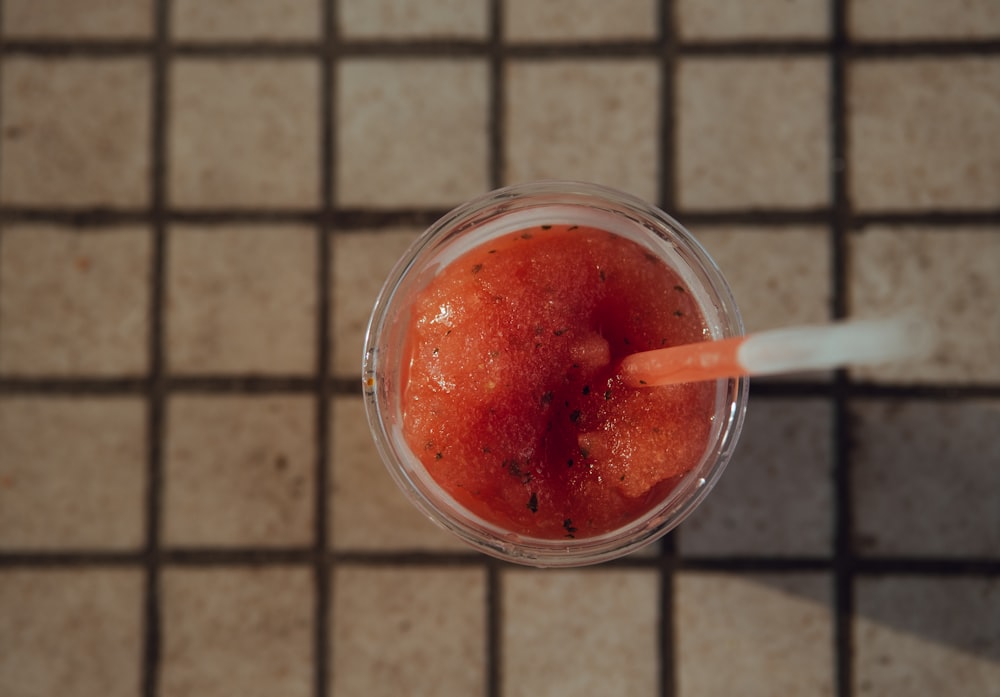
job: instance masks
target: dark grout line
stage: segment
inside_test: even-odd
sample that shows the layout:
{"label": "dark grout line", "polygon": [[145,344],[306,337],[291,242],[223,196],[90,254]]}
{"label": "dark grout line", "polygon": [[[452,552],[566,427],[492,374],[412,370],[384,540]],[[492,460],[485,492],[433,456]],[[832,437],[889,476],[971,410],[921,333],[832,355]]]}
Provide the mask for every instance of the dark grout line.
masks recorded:
{"label": "dark grout line", "polygon": [[[920,385],[881,384],[855,381],[838,387],[835,378],[828,380],[783,381],[758,379],[751,382],[751,398],[770,399],[833,399],[840,392],[848,400],[933,400],[948,401],[1000,399],[1000,384],[985,385],[948,383]],[[164,395],[233,394],[239,395],[310,394],[321,390],[321,381],[316,378],[300,376],[214,375],[197,376],[175,375],[160,378]],[[0,397],[35,396],[65,396],[88,397],[147,395],[152,388],[151,378],[86,376],[70,377],[10,377],[0,377]],[[325,379],[329,396],[360,397],[364,391],[357,377],[329,376]]]}
{"label": "dark grout line", "polygon": [[[489,86],[488,139],[489,157],[487,174],[490,188],[497,189],[504,184],[506,169],[506,63],[504,59],[504,0],[488,0],[489,45]],[[503,637],[504,617],[502,601],[502,576],[497,562],[491,560],[486,564],[484,621],[486,630],[485,647],[484,697],[501,697],[503,690]]]}
{"label": "dark grout line", "polygon": [[[58,568],[133,567],[145,569],[153,562],[163,566],[311,566],[317,563],[316,546],[290,546],[286,547],[183,547],[161,548],[152,557],[145,548],[133,550],[69,549],[0,551],[0,568]],[[1000,577],[1000,557],[968,556],[940,557],[942,556],[858,556],[851,561],[851,573],[855,576],[899,576]],[[505,570],[530,570],[531,567],[501,562],[470,549],[466,551],[372,551],[354,550],[334,551],[320,555],[329,563],[339,566],[365,567],[454,568],[478,568],[493,565],[499,573]],[[835,572],[836,559],[832,557],[799,556],[678,556],[673,564],[675,572],[788,574],[811,572]],[[656,570],[663,566],[663,556],[639,555],[574,569],[579,573],[598,572],[609,569]],[[672,545],[669,534],[663,542]]]}
{"label": "dark grout line", "polygon": [[168,109],[168,66],[169,0],[159,0],[152,5],[156,36],[152,46],[152,99],[150,209],[153,240],[150,301],[148,398],[149,402],[147,441],[148,474],[146,508],[146,575],[142,691],[143,697],[157,697],[160,666],[161,622],[160,528],[162,500],[166,395],[164,375],[165,369],[165,283],[167,262],[166,217],[167,158],[166,149]]}
{"label": "dark grout line", "polygon": [[[339,56],[338,0],[322,2],[322,55],[320,95],[320,163],[321,213],[318,228],[316,282],[317,303],[316,334],[316,438],[314,562],[313,566],[316,588],[314,626],[314,659],[313,692],[316,697],[325,697],[330,691],[330,669],[332,652],[332,604],[335,561],[330,554],[330,535],[329,492],[332,445],[332,395],[339,393],[339,385],[331,382],[331,359],[335,340],[332,330],[332,314],[333,248],[331,235],[336,228],[337,150],[336,130],[337,110],[337,71]],[[359,380],[355,380],[356,389],[360,390]]]}
{"label": "dark grout line", "polygon": [[[676,10],[673,0],[663,0],[658,6],[656,47],[659,59],[660,77],[660,139],[658,157],[658,204],[671,215],[678,206],[677,149],[677,87],[679,67],[678,38],[675,30]],[[661,538],[656,567],[659,581],[657,638],[659,658],[657,676],[660,697],[674,697],[677,693],[677,666],[675,604],[675,574],[679,557],[676,531]]]}
{"label": "dark grout line", "polygon": [[[348,234],[402,227],[426,228],[448,212],[444,209],[376,209],[332,208],[326,211],[318,209],[243,209],[163,210],[158,215],[167,223],[173,225],[255,225],[278,224],[325,225],[332,227],[335,234]],[[718,225],[779,227],[828,224],[834,209],[762,209],[723,211],[677,209],[676,204],[668,205],[661,190],[659,203],[687,227]],[[151,209],[98,209],[36,208],[0,205],[0,224],[56,223],[83,228],[150,224],[155,215]],[[967,226],[973,228],[985,228],[1000,225],[1000,209],[971,209],[966,210],[890,211],[851,214],[846,224],[852,231],[872,225],[928,227],[939,226]],[[494,180],[502,184],[502,136],[490,134],[498,142],[490,144],[500,154],[488,167]],[[502,123],[501,111],[490,118]]]}
{"label": "dark grout line", "polygon": [[[816,39],[692,40],[677,43],[677,50],[682,57],[786,57],[825,56],[838,49],[849,59],[908,59],[999,54],[1000,38],[956,40],[863,40],[857,41]],[[337,55],[346,58],[488,58],[493,51],[492,37],[479,39],[351,39],[337,42]],[[326,56],[326,42],[322,40],[197,41],[179,39],[168,42],[170,54],[177,57],[230,60],[289,59],[317,59]],[[660,44],[657,40],[636,39],[613,41],[533,42],[512,42],[501,45],[502,57],[517,60],[655,58],[660,54]],[[8,38],[0,46],[0,55],[46,58],[116,58],[145,56],[156,50],[158,39],[102,39],[88,40]]]}
{"label": "dark grout line", "polygon": [[[833,637],[835,689],[837,697],[852,697],[854,681],[853,642],[854,587],[853,510],[851,491],[851,425],[847,394],[851,383],[848,371],[838,369],[834,376],[832,423],[834,476],[834,633]],[[831,243],[831,313],[835,320],[849,315],[848,298],[849,247],[848,240],[852,210],[849,194],[847,90],[848,57],[847,53],[849,8],[846,0],[834,0],[830,6],[834,46],[830,68],[831,161],[830,165],[833,208],[830,231]]]}

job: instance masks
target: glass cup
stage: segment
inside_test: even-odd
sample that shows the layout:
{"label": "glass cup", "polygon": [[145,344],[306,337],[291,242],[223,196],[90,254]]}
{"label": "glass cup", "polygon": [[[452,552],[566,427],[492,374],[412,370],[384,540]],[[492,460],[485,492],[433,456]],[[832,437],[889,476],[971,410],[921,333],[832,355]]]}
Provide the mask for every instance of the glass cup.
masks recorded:
{"label": "glass cup", "polygon": [[492,191],[455,209],[436,222],[414,243],[393,268],[375,304],[367,331],[363,368],[366,413],[378,451],[394,481],[415,506],[436,523],[484,553],[507,561],[540,567],[568,567],[596,563],[620,557],[654,541],[681,523],[710,491],[722,473],[738,440],[746,408],[748,381],[747,377],[715,380],[715,409],[711,431],[700,460],[664,497],[643,515],[615,530],[592,537],[553,540],[529,537],[506,530],[468,511],[434,481],[411,450],[403,434],[402,375],[412,298],[445,266],[485,241],[536,225],[566,223],[603,229],[638,243],[676,272],[697,300],[712,338],[719,339],[743,334],[742,320],[730,290],[718,267],[691,234],[664,212],[630,195],[594,184],[566,181],[540,181]]}

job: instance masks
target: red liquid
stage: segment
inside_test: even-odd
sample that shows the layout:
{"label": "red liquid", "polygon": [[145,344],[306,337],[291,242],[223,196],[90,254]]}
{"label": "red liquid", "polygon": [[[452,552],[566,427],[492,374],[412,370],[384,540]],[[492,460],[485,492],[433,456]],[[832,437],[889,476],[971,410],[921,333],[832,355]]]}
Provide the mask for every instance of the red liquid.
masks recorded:
{"label": "red liquid", "polygon": [[485,243],[451,263],[415,298],[403,373],[404,432],[409,446],[438,484],[471,512],[509,531],[541,538],[587,537],[616,529],[642,515],[663,498],[702,457],[708,440],[715,404],[714,383],[631,389],[615,376],[620,359],[633,352],[706,340],[705,320],[694,299],[674,272],[642,247],[619,236],[593,228],[560,225],[532,228]]}

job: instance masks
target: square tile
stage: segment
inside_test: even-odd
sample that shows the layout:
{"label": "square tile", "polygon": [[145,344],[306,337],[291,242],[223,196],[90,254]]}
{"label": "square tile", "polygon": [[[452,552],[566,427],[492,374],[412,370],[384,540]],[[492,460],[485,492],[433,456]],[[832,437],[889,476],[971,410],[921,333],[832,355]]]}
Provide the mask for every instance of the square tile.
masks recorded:
{"label": "square tile", "polygon": [[342,36],[352,39],[483,38],[489,33],[489,12],[487,0],[341,0],[337,3]]}
{"label": "square tile", "polygon": [[151,36],[154,12],[152,0],[134,0],[124,3],[119,0],[76,0],[70,3],[63,0],[5,0],[3,8],[3,32],[7,37],[22,39],[69,39],[74,40],[147,38]]}
{"label": "square tile", "polygon": [[118,397],[5,397],[0,400],[0,506],[0,550],[96,549],[121,550],[138,548],[144,542],[144,512],[146,479],[145,406],[141,399]]}
{"label": "square tile", "polygon": [[314,530],[314,469],[315,461],[314,406],[310,396],[241,396],[174,396],[168,403],[164,474],[164,540],[168,545],[274,546],[311,544]]}
{"label": "square tile", "polygon": [[586,180],[618,188],[647,200],[655,200],[657,191],[659,136],[659,102],[660,74],[656,62],[642,59],[592,60],[514,61],[507,66],[505,181],[510,184],[549,178]]}
{"label": "square tile", "polygon": [[304,568],[230,567],[193,569],[169,568],[162,573],[162,640],[158,696],[169,697],[240,695],[246,697],[281,695],[290,697],[311,695],[313,685],[314,587],[311,569]]}
{"label": "square tile", "polygon": [[608,41],[655,38],[658,28],[658,13],[656,0],[543,0],[507,0],[504,4],[504,31],[506,38],[518,42]]}
{"label": "square tile", "polygon": [[788,208],[826,205],[829,200],[830,135],[829,112],[829,63],[820,57],[683,58],[678,74],[677,153],[678,198],[682,207],[701,209]]}
{"label": "square tile", "polygon": [[856,39],[898,39],[902,40],[973,39],[996,37],[1000,36],[1000,5],[994,0],[850,0],[848,14],[850,36]]}
{"label": "square tile", "polygon": [[366,329],[376,298],[393,266],[416,239],[421,231],[416,229],[386,229],[375,231],[360,231],[335,235],[332,242],[333,258],[332,325],[333,331],[333,371],[337,376],[355,378],[360,375]]}
{"label": "square tile", "polygon": [[336,200],[342,206],[417,207],[427,208],[452,206],[488,190],[488,102],[489,82],[486,62],[481,60],[348,58],[338,64],[336,110]]}
{"label": "square tile", "polygon": [[855,547],[861,554],[947,557],[968,556],[996,557],[1000,546],[1000,443],[996,438],[996,426],[1000,419],[1000,400],[944,402],[926,401],[882,402],[859,402],[852,405],[855,429],[852,456],[852,490],[854,498]]}
{"label": "square tile", "polygon": [[7,697],[34,697],[38,695],[73,695],[77,697],[133,697],[141,693],[140,674],[143,645],[142,611],[143,575],[139,569],[0,569],[0,644],[3,648],[3,658],[0,662],[0,692]]}
{"label": "square tile", "polygon": [[862,578],[858,583],[855,599],[856,618],[854,622],[854,694],[863,697],[874,695],[906,695],[917,697],[957,694],[995,697],[1000,694],[1000,582],[995,578],[897,577]]}
{"label": "square tile", "polygon": [[149,201],[151,77],[149,61],[135,58],[35,58],[11,56],[4,59],[2,82],[3,111],[0,120],[0,142],[4,151],[0,164],[0,202],[7,205],[34,206],[100,206],[139,207]]}
{"label": "square tile", "polygon": [[333,455],[330,500],[330,538],[337,550],[388,551],[412,550],[473,551],[456,537],[437,527],[411,504],[390,477],[375,447],[366,419],[362,400],[358,397],[338,397],[333,399],[332,412]]}
{"label": "square tile", "polygon": [[485,574],[480,568],[375,568],[340,566],[333,573],[331,695],[397,696],[475,695],[484,693],[486,677]]}
{"label": "square tile", "polygon": [[171,27],[174,38],[189,41],[251,41],[316,40],[320,38],[322,23],[320,4],[321,0],[214,0],[210,3],[199,0],[174,0],[171,4]]}
{"label": "square tile", "polygon": [[651,697],[657,693],[658,666],[659,576],[654,570],[518,571],[506,571],[502,577],[502,669],[505,697],[528,697],[532,695],[582,694]]}
{"label": "square tile", "polygon": [[1000,205],[1000,74],[1000,56],[865,60],[852,63],[848,76],[848,166],[851,200],[856,210],[867,211],[954,208],[994,208]]}
{"label": "square tile", "polygon": [[674,609],[678,697],[729,697],[737,686],[741,697],[781,695],[812,695],[833,697],[835,690],[833,643],[834,621],[830,578],[820,574],[722,574],[685,572],[676,576]]}
{"label": "square tile", "polygon": [[20,375],[136,375],[144,373],[148,366],[149,318],[149,280],[151,264],[151,241],[148,229],[127,227],[84,230],[45,224],[7,226],[0,237],[0,344],[0,373]]}
{"label": "square tile", "polygon": [[278,61],[251,59],[213,60],[192,58],[175,60],[170,73],[170,112],[167,148],[169,163],[167,170],[169,202],[176,206],[196,208],[230,207],[247,208],[299,208],[319,205],[320,150],[319,62],[291,59]]}
{"label": "square tile", "polygon": [[927,228],[871,226],[851,234],[849,238],[850,267],[848,299],[851,316],[860,317],[885,317],[910,312],[937,331],[927,356],[876,366],[852,369],[852,375],[861,380],[902,383],[937,383],[993,384],[1000,380],[1000,364],[994,359],[1000,352],[1000,308],[995,301],[1000,295],[1000,227],[972,228]]}
{"label": "square tile", "polygon": [[682,39],[712,40],[793,39],[822,39],[829,37],[830,23],[829,0],[767,0],[748,3],[743,0],[677,0],[675,12],[678,32]]}
{"label": "square tile", "polygon": [[832,415],[828,403],[818,400],[774,400],[752,399],[739,445],[720,482],[680,529],[680,548],[685,555],[700,556],[724,555],[743,556],[826,556],[832,552],[833,522],[833,476]]}
{"label": "square tile", "polygon": [[831,274],[831,246],[828,229],[817,227],[798,227],[782,228],[727,226],[698,228],[694,233],[720,267],[731,288],[744,320],[747,332],[804,324],[820,323],[829,321],[832,285]]}
{"label": "square tile", "polygon": [[167,250],[166,328],[168,365],[172,371],[188,373],[241,372],[310,374],[315,368],[316,342],[316,229],[295,225],[226,225],[216,226],[176,226],[169,231]]}

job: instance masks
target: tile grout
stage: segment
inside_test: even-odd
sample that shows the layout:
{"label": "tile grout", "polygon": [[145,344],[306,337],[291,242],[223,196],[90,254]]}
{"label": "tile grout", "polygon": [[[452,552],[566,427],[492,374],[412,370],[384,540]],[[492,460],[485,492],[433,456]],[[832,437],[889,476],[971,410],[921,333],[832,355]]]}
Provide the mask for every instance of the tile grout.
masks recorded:
{"label": "tile grout", "polygon": [[330,361],[334,345],[331,298],[333,251],[331,228],[336,207],[336,87],[338,52],[338,0],[327,0],[321,4],[322,44],[320,79],[320,180],[322,212],[317,231],[317,271],[316,366],[317,372],[316,395],[315,546],[314,572],[316,589],[314,621],[313,689],[315,697],[324,697],[332,691],[330,662],[333,648],[332,631],[332,605],[335,562],[329,556],[330,538],[329,486],[331,477],[332,427],[332,396],[340,391],[332,389]]}
{"label": "tile grout", "polygon": [[[334,235],[351,234],[359,231],[376,233],[383,229],[403,227],[425,228],[446,213],[447,209],[377,209],[333,208],[328,212],[318,209],[285,210],[277,209],[234,209],[191,210],[166,209],[155,213],[151,209],[69,208],[32,208],[0,205],[0,223],[32,224],[37,223],[66,224],[83,230],[121,225],[148,224],[157,216],[172,225],[193,224],[215,226],[231,224],[250,225],[282,223],[308,226],[327,225]],[[826,224],[835,213],[834,208],[717,210],[679,208],[675,203],[670,212],[687,226],[714,225],[785,227]],[[967,226],[971,229],[1000,225],[1000,209],[966,209],[851,213],[845,224],[850,230],[875,225],[916,227],[931,226]],[[502,165],[488,165],[489,169],[502,169]]]}
{"label": "tile grout", "polygon": [[[834,687],[837,697],[852,697],[854,690],[854,648],[853,637],[854,591],[853,507],[851,487],[851,430],[847,392],[852,380],[848,371],[841,369],[835,372],[831,417],[832,421],[834,520],[833,611]],[[831,314],[835,320],[850,315],[848,295],[849,251],[847,237],[850,227],[852,208],[849,194],[847,88],[848,6],[846,0],[832,0],[830,7],[834,46],[830,58],[830,124],[831,140],[829,168],[833,209],[830,224],[831,250]]]}
{"label": "tile grout", "polygon": [[[659,104],[658,192],[659,205],[672,216],[678,209],[676,88],[679,70],[677,35],[675,25],[677,11],[673,0],[663,0],[657,4],[657,42],[659,50],[660,89]],[[678,693],[677,656],[677,630],[675,618],[675,572],[679,556],[676,533],[671,533],[660,539],[658,571],[658,614],[657,637],[659,659],[657,669],[658,694],[662,697],[672,697]]]}
{"label": "tile grout", "polygon": [[155,697],[158,693],[162,638],[162,582],[160,564],[160,528],[162,504],[163,457],[166,424],[165,355],[165,287],[167,235],[165,215],[166,205],[167,148],[166,139],[168,112],[168,74],[169,0],[157,0],[152,6],[155,40],[148,55],[152,70],[151,97],[150,209],[153,246],[151,255],[149,337],[148,429],[146,435],[148,446],[148,474],[146,508],[147,543],[142,688],[143,697]]}
{"label": "tile grout", "polygon": [[[836,50],[853,59],[911,59],[989,55],[1000,53],[1000,38],[940,40],[871,40],[799,39],[792,38],[748,40],[687,40],[676,43],[676,52],[683,57],[791,57],[825,56]],[[353,40],[338,41],[337,54],[347,58],[488,58],[494,51],[490,37],[481,39]],[[499,49],[504,58],[516,60],[654,58],[659,57],[660,45],[656,40],[636,39],[613,41],[545,42],[504,42]],[[324,40],[243,41],[208,41],[168,40],[171,54],[183,58],[209,58],[241,60],[323,58],[325,51]],[[23,39],[7,37],[0,45],[0,56],[28,56],[66,58],[106,58],[143,57],[155,49],[156,39],[100,39],[77,41],[65,39]]]}
{"label": "tile grout", "polygon": [[[504,184],[506,164],[506,100],[506,63],[504,59],[504,0],[488,0],[489,91],[488,128],[488,170],[487,174],[490,190],[499,188]],[[502,602],[502,576],[497,562],[488,559],[485,563],[485,639],[484,696],[489,697],[500,697],[503,693],[503,640],[504,622]]]}

